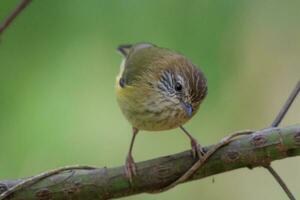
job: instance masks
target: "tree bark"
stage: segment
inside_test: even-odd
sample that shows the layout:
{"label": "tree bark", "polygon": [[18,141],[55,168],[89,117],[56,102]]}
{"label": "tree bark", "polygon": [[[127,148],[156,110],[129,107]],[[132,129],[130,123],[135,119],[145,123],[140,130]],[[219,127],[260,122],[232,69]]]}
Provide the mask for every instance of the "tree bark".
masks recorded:
{"label": "tree bark", "polygon": [[[16,200],[63,200],[67,199],[82,200],[98,200],[115,198],[127,196],[145,192],[151,192],[167,186],[178,178],[191,167],[191,165],[195,162],[190,151],[183,152],[137,163],[137,176],[134,177],[131,184],[127,178],[123,166],[111,168],[83,168],[77,167],[73,169],[67,169],[21,188],[14,192],[5,199]],[[195,180],[221,173],[245,167],[252,168],[260,166],[266,166],[273,161],[290,157],[300,155],[300,124],[294,125],[282,128],[270,128],[257,131],[250,135],[240,137],[226,146],[219,149],[188,181]],[[16,180],[6,180],[0,181],[0,194],[19,183],[27,179],[20,179]],[[206,147],[207,151],[214,146]]]}

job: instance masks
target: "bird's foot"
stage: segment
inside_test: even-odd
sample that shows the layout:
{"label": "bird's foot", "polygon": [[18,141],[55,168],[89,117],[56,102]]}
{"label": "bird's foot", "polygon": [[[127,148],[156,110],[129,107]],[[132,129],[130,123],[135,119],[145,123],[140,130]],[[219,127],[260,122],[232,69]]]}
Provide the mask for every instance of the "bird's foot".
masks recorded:
{"label": "bird's foot", "polygon": [[128,155],[126,159],[125,168],[125,172],[127,177],[129,178],[130,182],[132,182],[133,175],[134,177],[136,174],[136,165],[132,156],[130,155]]}
{"label": "bird's foot", "polygon": [[193,139],[191,140],[192,154],[194,158],[199,158],[197,159],[203,160],[203,158],[206,152],[204,148],[198,143],[196,139]]}

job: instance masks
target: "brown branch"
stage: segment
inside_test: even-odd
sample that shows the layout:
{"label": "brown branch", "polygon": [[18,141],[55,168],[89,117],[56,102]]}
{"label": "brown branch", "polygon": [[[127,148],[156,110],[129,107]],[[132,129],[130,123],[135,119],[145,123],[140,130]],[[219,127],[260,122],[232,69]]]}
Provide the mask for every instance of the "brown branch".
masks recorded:
{"label": "brown branch", "polygon": [[[292,104],[296,98],[299,93],[300,89],[300,80],[299,80],[288,98],[278,114],[275,119],[271,125],[271,127],[275,127],[279,126],[280,123],[286,114]],[[289,198],[291,200],[296,200],[296,199],[286,184],[280,176],[271,165],[264,166],[270,173],[281,187]]]}
{"label": "brown branch", "polygon": [[7,18],[4,20],[2,24],[0,24],[0,36],[6,29],[20,13],[27,7],[32,0],[21,0],[20,2]]}
{"label": "brown branch", "polygon": [[[26,184],[18,188],[10,195],[4,197],[6,193],[2,193],[1,200],[24,200],[49,199],[47,200],[72,199],[97,200],[123,197],[140,193],[156,191],[167,186],[176,180],[192,166],[195,162],[190,151],[184,152],[137,163],[137,176],[134,177],[131,185],[125,174],[124,167],[106,168],[106,167],[97,169],[76,167],[77,168],[65,168],[44,173],[44,174],[29,178],[31,180],[38,176],[38,181],[32,181],[28,183],[27,179],[12,180],[0,181],[0,191],[7,191],[25,180]],[[261,166],[267,166],[270,162],[288,157],[300,155],[300,124],[281,128],[270,128],[257,131],[251,135],[243,136],[233,141],[226,146],[222,147],[214,154],[210,158],[195,174],[186,181],[194,180],[244,167],[251,168]],[[207,151],[215,147],[214,146],[206,147]]]}

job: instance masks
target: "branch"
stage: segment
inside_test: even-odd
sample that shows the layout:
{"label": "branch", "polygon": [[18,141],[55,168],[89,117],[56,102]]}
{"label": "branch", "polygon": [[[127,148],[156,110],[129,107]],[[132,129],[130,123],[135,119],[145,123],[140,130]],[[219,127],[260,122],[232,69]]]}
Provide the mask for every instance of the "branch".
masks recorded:
{"label": "branch", "polygon": [[[280,123],[286,114],[295,99],[298,95],[300,91],[300,80],[299,80],[288,98],[278,114],[275,119],[271,125],[271,127],[277,127]],[[287,195],[288,196],[290,200],[294,200],[296,199],[283,180],[280,176],[273,168],[271,165],[267,165],[269,166],[265,166],[265,167],[275,179]]]}
{"label": "branch", "polygon": [[296,85],[288,98],[280,111],[271,125],[271,127],[277,127],[280,123],[286,114],[292,104],[298,95],[300,91],[300,81],[299,79]]}
{"label": "branch", "polygon": [[0,23],[0,36],[4,31],[12,22],[26,7],[32,0],[21,0],[21,1],[12,12],[4,21],[1,25]]}
{"label": "branch", "polygon": [[[125,175],[123,166],[112,168],[82,168],[78,167],[72,168],[65,168],[53,171],[54,173],[49,173],[49,176],[20,188],[5,199],[16,200],[20,200],[49,199],[53,200],[64,199],[80,199],[91,200],[108,199],[127,196],[145,192],[151,192],[163,188],[173,182],[190,168],[194,162],[190,150],[176,154],[162,157],[138,163],[137,168],[138,175],[133,178],[133,183],[131,184]],[[300,155],[300,124],[295,125],[282,128],[270,128],[257,131],[250,135],[240,137],[226,146],[219,149],[188,181],[199,179],[213,175],[245,167],[252,168],[260,166],[267,166],[273,161],[290,157]],[[0,181],[0,193],[5,191],[21,182],[28,179],[19,179],[17,180],[10,180]],[[206,147],[207,151],[215,146]]]}

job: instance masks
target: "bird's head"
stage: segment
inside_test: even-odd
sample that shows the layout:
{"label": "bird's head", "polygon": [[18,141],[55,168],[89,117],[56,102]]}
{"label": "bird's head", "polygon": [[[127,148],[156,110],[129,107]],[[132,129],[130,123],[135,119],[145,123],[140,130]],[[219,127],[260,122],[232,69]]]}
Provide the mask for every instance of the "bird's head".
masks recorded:
{"label": "bird's head", "polygon": [[159,77],[157,87],[159,91],[166,101],[171,101],[175,108],[179,108],[183,110],[189,118],[194,115],[203,99],[204,99],[207,93],[207,88],[206,79],[203,74],[199,69],[183,56],[177,54],[163,59],[163,63],[157,63],[163,66]]}

